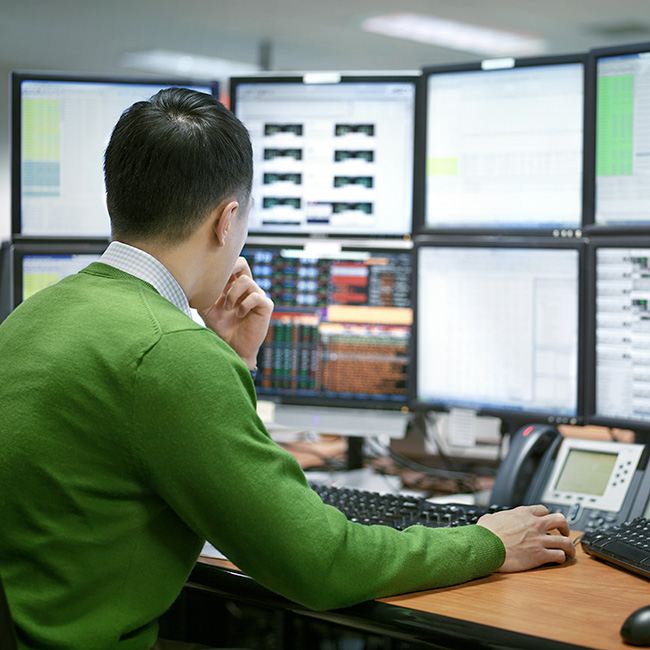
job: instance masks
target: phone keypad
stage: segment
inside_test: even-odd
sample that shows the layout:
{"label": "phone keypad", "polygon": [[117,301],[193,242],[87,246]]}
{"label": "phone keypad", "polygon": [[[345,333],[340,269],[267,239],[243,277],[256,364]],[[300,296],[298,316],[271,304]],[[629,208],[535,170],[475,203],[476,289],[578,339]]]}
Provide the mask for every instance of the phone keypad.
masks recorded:
{"label": "phone keypad", "polygon": [[598,529],[606,529],[617,523],[617,513],[589,508],[585,508],[583,504],[575,503],[570,506],[551,504],[546,504],[550,512],[558,512],[565,515],[569,524],[573,524],[580,518],[580,528],[585,532],[589,532]]}

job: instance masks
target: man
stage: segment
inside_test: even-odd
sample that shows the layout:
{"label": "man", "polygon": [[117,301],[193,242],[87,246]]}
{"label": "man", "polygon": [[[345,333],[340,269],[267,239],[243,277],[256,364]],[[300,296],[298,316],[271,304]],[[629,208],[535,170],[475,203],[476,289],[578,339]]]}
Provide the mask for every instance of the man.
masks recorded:
{"label": "man", "polygon": [[[245,241],[252,179],[252,152],[247,132],[240,122],[212,97],[184,89],[170,89],[125,111],[115,129],[105,155],[105,176],[113,242],[99,262],[28,299],[0,326],[0,568],[22,648],[149,650],[157,639],[157,620],[179,593],[206,538],[262,585],[314,609],[335,608],[386,595],[458,583],[496,571],[516,571],[574,556],[565,519],[538,506],[482,517],[479,525],[453,529],[414,528],[399,532],[387,527],[352,524],[310,490],[296,460],[273,443],[256,414],[252,371],[270,319],[273,304],[256,285],[240,252]],[[195,324],[188,308],[197,308],[208,327]]]}

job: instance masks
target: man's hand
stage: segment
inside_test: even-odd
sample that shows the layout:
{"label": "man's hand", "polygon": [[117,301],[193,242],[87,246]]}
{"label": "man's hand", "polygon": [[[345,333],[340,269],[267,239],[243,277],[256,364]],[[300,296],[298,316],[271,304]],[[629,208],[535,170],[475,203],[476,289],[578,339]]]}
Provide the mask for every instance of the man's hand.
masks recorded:
{"label": "man's hand", "polygon": [[200,314],[206,325],[216,333],[236,351],[250,369],[255,368],[258,350],[265,338],[274,305],[254,280],[249,266],[245,258],[240,257],[235,264],[231,275],[220,297],[210,309]]}
{"label": "man's hand", "polygon": [[[506,551],[506,558],[499,571],[504,572],[513,572],[527,570],[550,562],[559,564],[575,556],[576,551],[569,537],[569,527],[564,516],[558,513],[550,514],[545,506],[536,505],[534,506],[522,506],[509,510],[482,516],[476,523],[494,532],[503,541]],[[560,534],[548,534],[555,529]]]}

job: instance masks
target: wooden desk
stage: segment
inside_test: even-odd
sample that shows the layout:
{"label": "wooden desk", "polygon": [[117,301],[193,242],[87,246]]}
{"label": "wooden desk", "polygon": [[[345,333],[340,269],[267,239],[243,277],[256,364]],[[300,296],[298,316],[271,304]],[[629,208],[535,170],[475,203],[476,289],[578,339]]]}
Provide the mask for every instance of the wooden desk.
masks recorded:
{"label": "wooden desk", "polygon": [[494,574],[488,577],[458,586],[383,599],[387,603],[417,610],[433,612],[449,617],[467,620],[486,626],[497,627],[521,633],[601,650],[620,650],[631,647],[622,643],[619,632],[624,621],[631,612],[650,603],[650,582],[640,577],[609,566],[587,555],[578,547],[576,559],[561,566],[545,566],[532,571],[514,574]]}
{"label": "wooden desk", "polygon": [[[431,643],[431,647],[463,647],[486,647],[495,642],[500,648],[543,649],[592,648],[598,650],[629,650],[630,646],[623,644],[619,632],[622,624],[631,612],[650,603],[650,582],[641,577],[611,567],[585,554],[578,548],[577,559],[560,566],[548,566],[517,574],[496,574],[461,585],[387,598],[332,612],[311,612],[272,594],[241,574],[228,561],[201,558],[191,579],[208,588],[215,588],[223,593],[241,591],[241,585],[247,587],[239,595],[250,602],[257,599],[267,600],[266,605],[284,607],[296,613],[391,636]],[[217,573],[228,574],[233,580],[225,586]],[[243,579],[237,584],[237,574]]]}

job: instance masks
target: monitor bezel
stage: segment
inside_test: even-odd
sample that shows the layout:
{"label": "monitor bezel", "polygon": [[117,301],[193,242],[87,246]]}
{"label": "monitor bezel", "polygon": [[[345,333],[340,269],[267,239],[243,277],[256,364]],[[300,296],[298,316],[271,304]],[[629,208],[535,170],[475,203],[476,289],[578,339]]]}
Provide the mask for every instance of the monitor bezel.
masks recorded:
{"label": "monitor bezel", "polygon": [[416,166],[422,157],[420,150],[422,146],[417,137],[418,129],[418,111],[421,75],[419,71],[411,73],[375,73],[363,74],[317,73],[312,83],[308,74],[290,74],[272,75],[266,74],[230,77],[230,109],[237,116],[237,87],[247,84],[281,84],[324,85],[335,85],[359,83],[412,83],[414,91],[413,120],[413,172],[411,181],[411,215],[408,221],[407,231],[401,234],[385,233],[354,233],[334,231],[330,232],[271,232],[261,229],[249,231],[250,235],[260,237],[274,237],[279,238],[297,236],[305,238],[325,239],[392,240],[412,240],[415,225],[416,203],[420,194],[416,189]]}
{"label": "monitor bezel", "polygon": [[650,53],[650,40],[631,44],[594,48],[588,52],[588,62],[589,78],[585,95],[585,109],[587,113],[585,124],[585,136],[590,148],[590,156],[589,163],[585,168],[585,206],[586,204],[584,227],[585,235],[594,236],[645,234],[650,233],[650,217],[646,224],[611,224],[605,225],[596,223],[596,155],[598,80],[598,61],[603,58],[646,53]]}
{"label": "monitor bezel", "polygon": [[13,310],[23,302],[23,257],[31,255],[41,255],[46,256],[55,255],[102,254],[110,244],[108,240],[101,240],[80,242],[76,241],[53,240],[48,242],[42,241],[13,243],[10,248],[10,267],[12,271],[11,292],[11,306]]}
{"label": "monitor bezel", "polygon": [[585,352],[586,360],[586,390],[585,423],[592,425],[633,431],[637,434],[642,432],[645,443],[650,442],[650,418],[646,421],[628,418],[601,415],[597,414],[596,385],[596,372],[597,368],[596,355],[596,253],[599,248],[646,248],[650,251],[650,233],[646,233],[644,237],[630,235],[626,237],[609,235],[589,237],[586,253],[586,282],[587,286],[586,305],[586,348]]}
{"label": "monitor bezel", "polygon": [[[584,325],[585,277],[584,269],[585,259],[584,243],[583,239],[561,240],[539,237],[504,238],[494,237],[423,236],[416,239],[413,251],[413,273],[412,302],[414,317],[412,330],[411,375],[409,382],[410,391],[410,408],[415,412],[449,412],[454,409],[467,409],[478,414],[497,417],[513,426],[517,426],[532,422],[560,425],[565,424],[574,425],[581,424],[584,420],[584,358],[585,352]],[[437,402],[418,400],[418,318],[419,306],[418,289],[419,275],[418,254],[421,249],[430,247],[455,248],[483,248],[565,250],[576,250],[578,257],[578,302],[577,306],[578,326],[577,336],[576,411],[575,415],[564,415],[542,410],[522,410],[513,408],[480,406],[464,406],[460,403],[451,403],[441,400]]]}
{"label": "monitor bezel", "polygon": [[[359,399],[332,397],[269,394],[264,392],[258,392],[258,399],[279,405],[312,407],[317,408],[339,408],[350,409],[400,411],[405,413],[409,411],[409,384],[411,376],[408,363],[406,374],[406,381],[407,385],[403,399],[395,400],[377,399],[376,401],[368,398]],[[412,265],[412,259],[411,255],[412,245],[410,241],[396,240],[392,241],[370,241],[366,244],[352,239],[335,241],[330,238],[323,238],[321,242],[299,238],[290,238],[280,242],[276,237],[253,238],[246,242],[244,249],[254,249],[258,250],[309,247],[321,243],[326,247],[332,244],[339,246],[341,252],[362,252],[404,254],[408,256]],[[412,320],[408,349],[408,357],[412,362],[413,338],[413,322]],[[412,289],[410,299],[413,317]],[[263,343],[258,354],[263,354]],[[411,281],[413,278],[413,269],[411,265]]]}
{"label": "monitor bezel", "polygon": [[[418,177],[415,185],[419,193],[415,203],[418,209],[414,216],[414,235],[473,236],[483,235],[534,236],[547,236],[556,239],[565,239],[580,238],[585,220],[585,200],[587,189],[585,185],[585,162],[590,154],[591,143],[587,139],[586,121],[589,117],[584,100],[590,75],[588,53],[580,52],[561,55],[518,58],[498,60],[491,66],[492,60],[470,62],[461,64],[426,66],[422,70],[421,84],[418,98],[419,102],[416,140],[420,147],[420,158],[415,169]],[[481,72],[489,74],[502,72],[518,68],[565,65],[568,64],[582,64],[583,68],[583,136],[582,140],[583,150],[582,160],[581,213],[578,225],[562,227],[516,227],[505,225],[492,227],[474,226],[435,226],[427,223],[426,168],[428,102],[428,81],[431,76],[466,72],[470,73]]]}
{"label": "monitor bezel", "polygon": [[13,70],[10,74],[9,94],[10,116],[9,140],[10,156],[10,167],[11,233],[13,241],[34,241],[64,238],[71,241],[94,241],[106,239],[103,237],[90,237],[86,235],[27,235],[22,233],[22,202],[21,189],[22,171],[21,164],[22,142],[22,101],[21,86],[24,81],[36,81],[68,83],[149,85],[157,87],[162,86],[202,86],[211,88],[213,97],[219,98],[219,81],[193,80],[177,78],[142,77],[128,76],[79,74],[48,71],[20,70]]}

